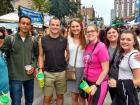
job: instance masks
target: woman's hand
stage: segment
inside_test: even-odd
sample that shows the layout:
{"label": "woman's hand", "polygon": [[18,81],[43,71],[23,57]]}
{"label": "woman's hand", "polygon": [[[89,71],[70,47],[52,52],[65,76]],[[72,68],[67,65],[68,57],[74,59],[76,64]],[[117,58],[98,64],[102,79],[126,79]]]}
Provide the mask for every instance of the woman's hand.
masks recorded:
{"label": "woman's hand", "polygon": [[97,89],[96,85],[92,85],[91,87],[90,85],[91,91],[91,95],[94,95],[97,90]]}
{"label": "woman's hand", "polygon": [[116,80],[112,78],[111,79],[110,78],[108,82],[109,86],[110,87],[115,88],[117,84]]}

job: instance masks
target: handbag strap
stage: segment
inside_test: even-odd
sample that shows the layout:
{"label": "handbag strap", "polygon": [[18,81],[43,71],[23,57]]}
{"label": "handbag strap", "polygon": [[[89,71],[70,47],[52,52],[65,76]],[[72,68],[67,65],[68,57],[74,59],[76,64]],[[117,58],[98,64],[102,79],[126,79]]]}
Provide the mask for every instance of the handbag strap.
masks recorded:
{"label": "handbag strap", "polygon": [[78,52],[79,44],[76,50],[75,60],[74,65],[74,69],[76,67],[76,63]]}
{"label": "handbag strap", "polygon": [[130,59],[130,57],[134,54],[138,52],[134,52],[130,54],[128,59],[128,63],[129,67],[131,70],[132,72],[132,69],[130,65],[130,61],[129,63]]}
{"label": "handbag strap", "polygon": [[[99,42],[100,41],[97,41],[93,48],[91,52],[91,56],[92,55],[94,50],[95,50],[96,47]],[[88,63],[86,75],[86,79],[85,77],[86,81],[88,77],[88,73],[89,63]]]}
{"label": "handbag strap", "polygon": [[[111,67],[112,67],[115,60],[116,54],[118,50],[118,44],[114,51],[112,57],[112,58],[109,64],[109,69],[111,69]],[[109,70],[108,74],[110,78],[110,76],[111,74]],[[120,54],[119,52],[119,58],[120,56],[121,52]]]}

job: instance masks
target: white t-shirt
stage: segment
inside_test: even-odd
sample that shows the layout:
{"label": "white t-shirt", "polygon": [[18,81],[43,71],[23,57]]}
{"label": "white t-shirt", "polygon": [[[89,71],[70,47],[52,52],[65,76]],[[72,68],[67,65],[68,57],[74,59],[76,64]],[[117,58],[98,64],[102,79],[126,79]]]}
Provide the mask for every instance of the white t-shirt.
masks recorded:
{"label": "white t-shirt", "polygon": [[[69,36],[68,39],[68,48],[70,53],[69,64],[72,66],[74,66],[76,53],[76,50],[78,46],[78,44],[75,44],[73,39]],[[78,49],[76,64],[76,67],[84,67],[83,59],[83,55],[84,51],[83,48],[82,50],[80,46]]]}
{"label": "white t-shirt", "polygon": [[[133,79],[133,75],[131,69],[140,68],[140,62],[135,59],[134,56],[137,54],[133,52],[139,52],[136,50],[134,50],[130,52],[125,55],[124,55],[123,59],[122,59],[120,64],[119,67],[119,74],[118,79],[123,79],[121,80],[128,79]],[[128,64],[128,60],[129,58],[129,63]],[[130,56],[130,60],[129,57],[129,55]]]}
{"label": "white t-shirt", "polygon": [[22,41],[24,42],[25,41],[25,37],[21,37]]}

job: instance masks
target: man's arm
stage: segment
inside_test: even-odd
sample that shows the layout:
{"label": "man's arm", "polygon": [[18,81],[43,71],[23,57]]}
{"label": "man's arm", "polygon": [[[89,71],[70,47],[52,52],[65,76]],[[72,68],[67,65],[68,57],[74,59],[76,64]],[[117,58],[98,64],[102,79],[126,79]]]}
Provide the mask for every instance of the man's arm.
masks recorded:
{"label": "man's arm", "polygon": [[41,38],[40,38],[38,43],[39,51],[38,62],[38,66],[40,69],[41,72],[44,67],[44,57],[42,45],[41,40]]}
{"label": "man's arm", "polygon": [[33,49],[32,50],[32,61],[33,61],[31,65],[35,68],[37,67],[38,57],[39,52],[38,49],[38,42],[36,37],[32,36]]}
{"label": "man's arm", "polygon": [[65,57],[67,64],[69,61],[69,52],[68,45],[65,51]]}

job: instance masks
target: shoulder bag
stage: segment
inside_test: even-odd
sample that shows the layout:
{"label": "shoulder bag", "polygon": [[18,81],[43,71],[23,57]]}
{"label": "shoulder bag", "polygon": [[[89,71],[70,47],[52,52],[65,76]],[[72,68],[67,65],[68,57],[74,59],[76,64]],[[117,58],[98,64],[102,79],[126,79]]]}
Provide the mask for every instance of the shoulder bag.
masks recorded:
{"label": "shoulder bag", "polygon": [[74,65],[73,67],[67,69],[66,74],[66,79],[69,80],[76,80],[76,63],[78,50],[79,46],[78,46],[76,50],[75,60]]}

